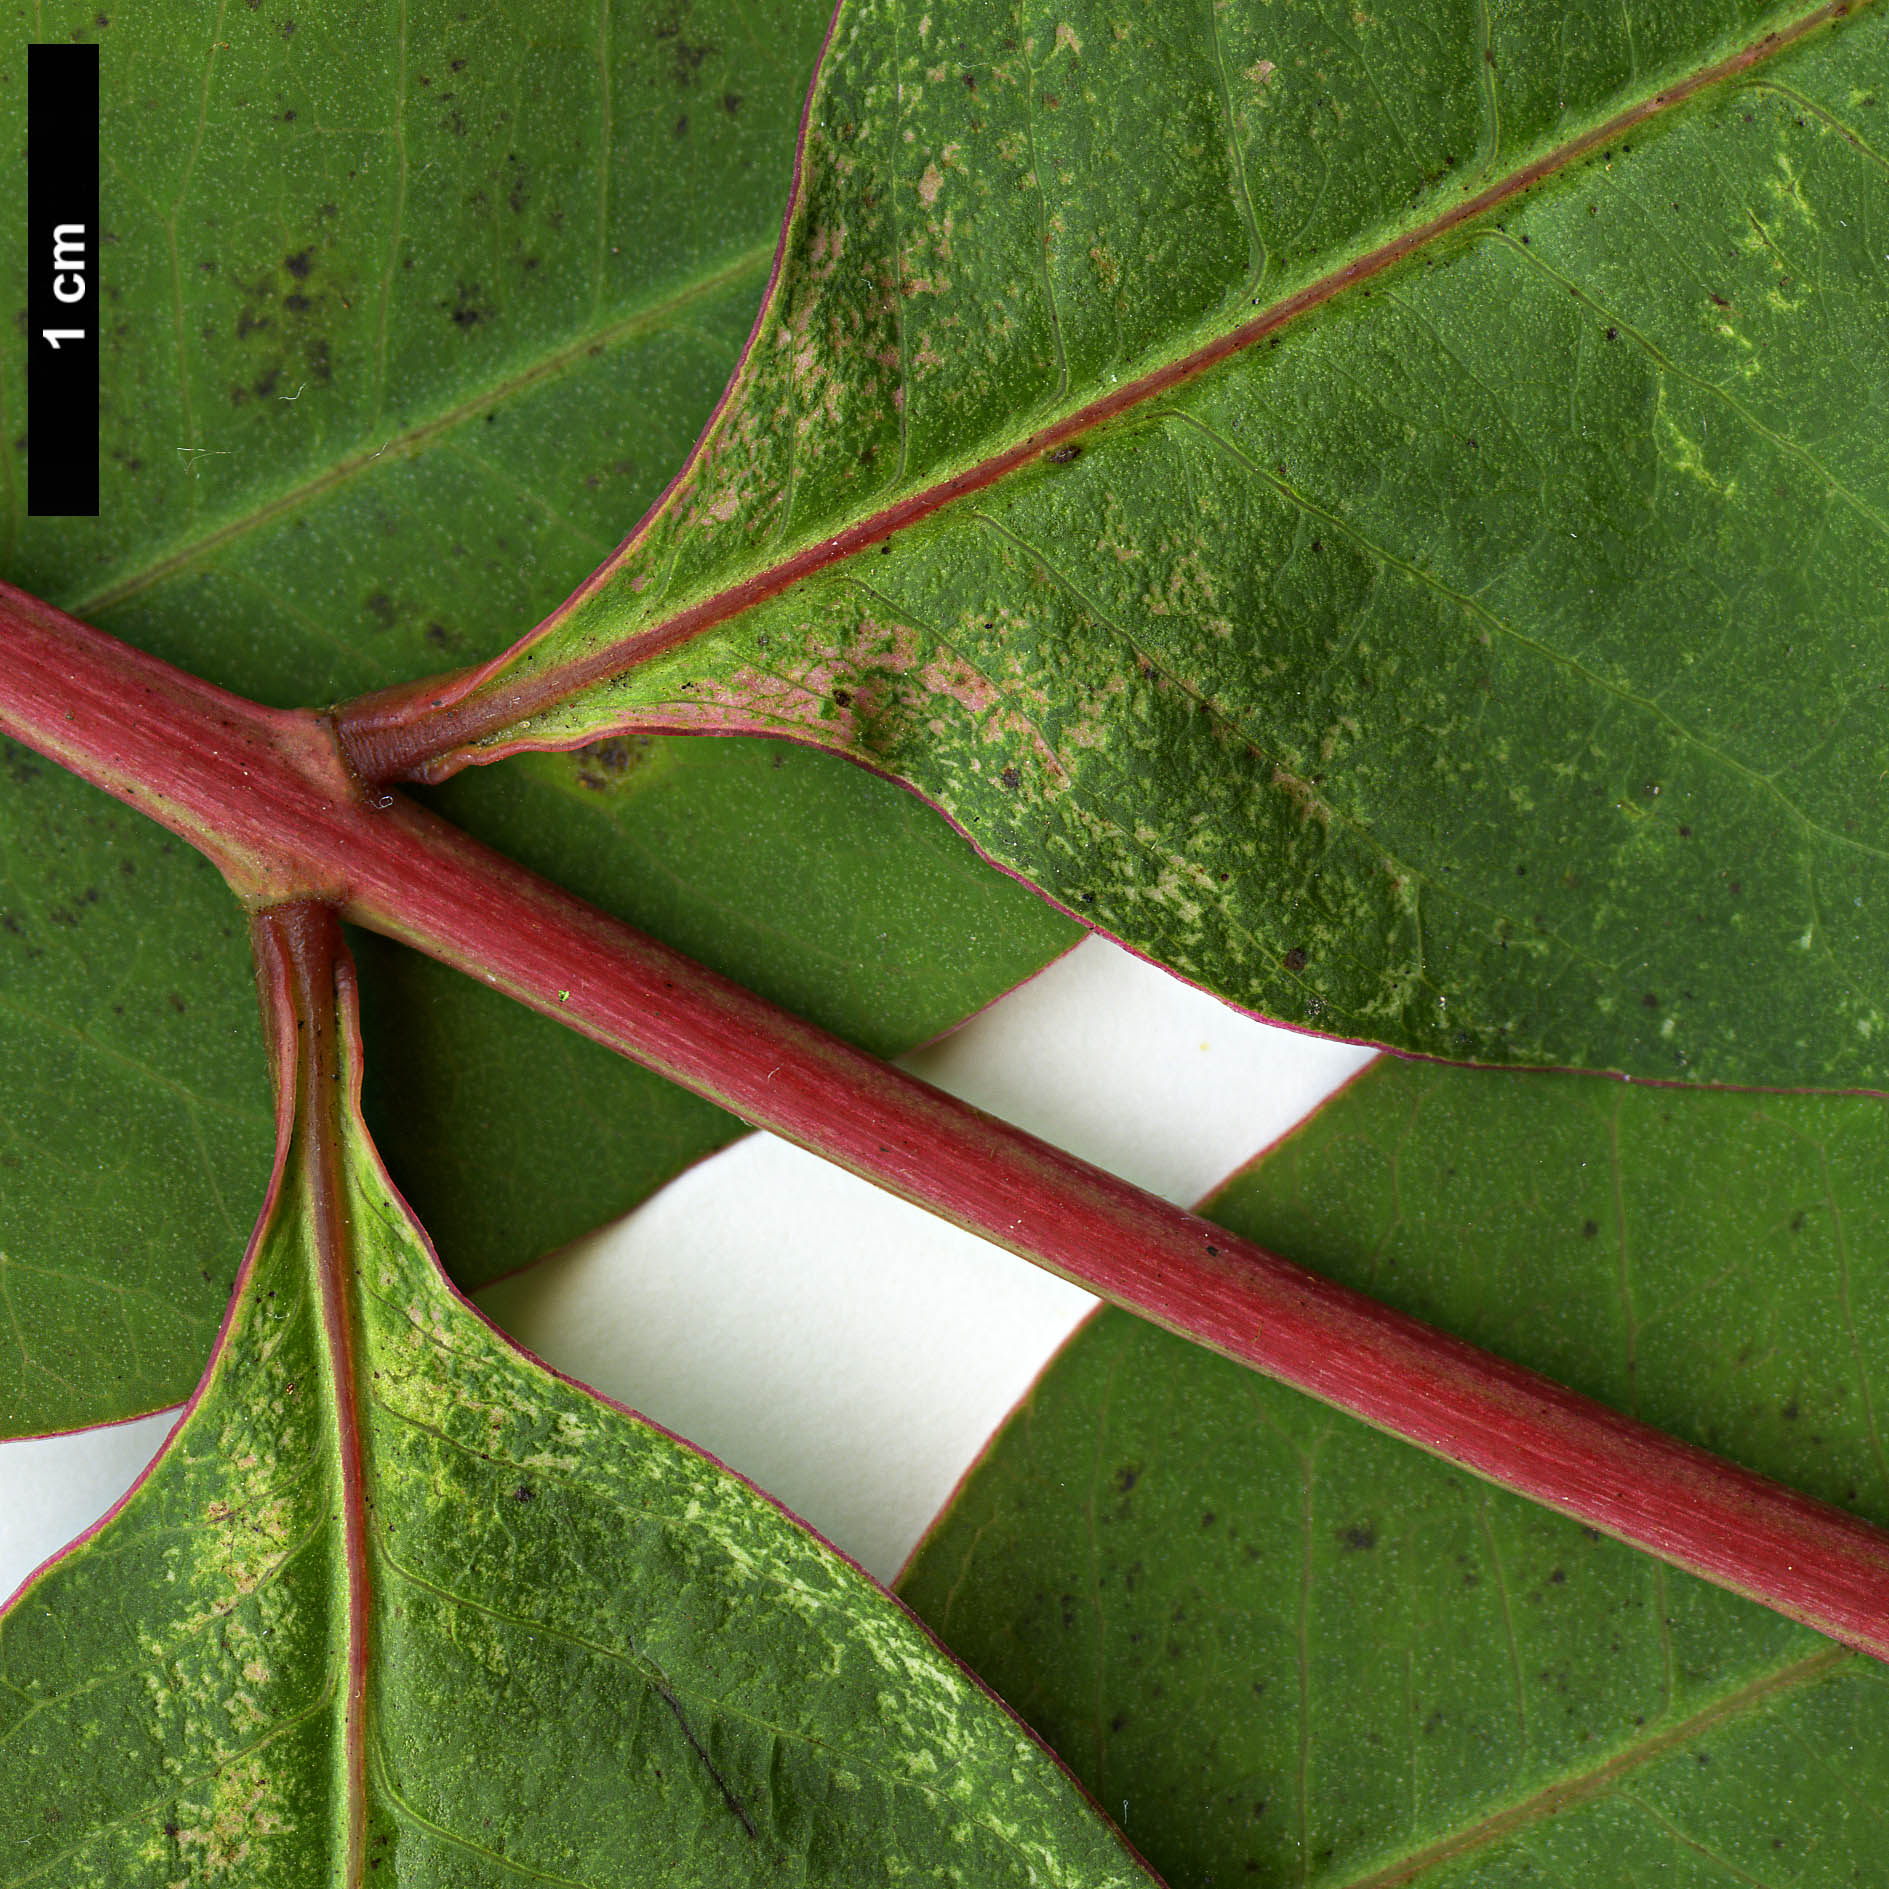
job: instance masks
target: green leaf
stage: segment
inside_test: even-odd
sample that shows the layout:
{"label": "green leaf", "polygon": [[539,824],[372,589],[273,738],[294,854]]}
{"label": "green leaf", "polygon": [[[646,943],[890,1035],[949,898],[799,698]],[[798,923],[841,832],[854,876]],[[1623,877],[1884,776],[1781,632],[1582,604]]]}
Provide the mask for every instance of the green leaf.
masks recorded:
{"label": "green leaf", "polygon": [[[661,486],[705,417],[746,333],[767,272],[825,0],[585,18],[547,1],[475,10],[437,6],[306,17],[238,9],[198,34],[144,9],[49,8],[38,32],[100,41],[104,100],[104,450],[99,520],[27,518],[18,442],[5,453],[0,565],[8,578],[222,685],[278,703],[318,701],[493,653],[564,594]],[[268,1168],[250,974],[233,911],[193,859],[111,803],[26,756],[0,796],[1,905],[19,929],[0,933],[0,1286],[0,1435],[117,1419],[181,1400],[196,1380],[229,1289],[228,1240],[252,1218]],[[456,821],[873,1048],[904,1049],[950,1026],[1064,949],[1075,928],[991,873],[909,796],[829,757],[800,755],[774,773],[774,744],[662,744],[507,767],[446,797]],[[437,968],[380,945],[365,954],[376,1059],[372,1111],[401,1185],[434,1214],[447,1261],[469,1286],[522,1266],[632,1205],[740,1129],[728,1116]],[[21,410],[20,359],[0,359],[0,410]],[[25,100],[15,85],[0,100],[17,145]],[[118,896],[120,859],[135,863],[136,897]]]}
{"label": "green leaf", "polygon": [[1627,5],[1572,31],[1550,13],[1453,5],[1066,9],[1024,20],[1006,0],[939,0],[916,26],[889,0],[845,7],[811,112],[788,262],[726,408],[670,497],[597,577],[437,723],[393,730],[385,754],[486,755],[632,725],[774,730],[850,753],[915,785],[998,860],[1139,950],[1268,1015],[1456,1059],[1592,1066],[1690,1080],[1875,1084],[1886,1078],[1882,674],[1889,573],[1889,432],[1872,390],[1889,378],[1889,267],[1882,256],[1889,23],[1880,8]]}
{"label": "green leaf", "polygon": [[[551,604],[662,487],[711,406],[767,277],[805,81],[823,22],[816,0],[690,7],[619,22],[610,10],[513,0],[502,6],[409,5],[282,16],[245,8],[183,24],[148,8],[47,7],[42,33],[100,43],[104,185],[101,514],[97,521],[26,517],[17,442],[8,458],[7,568],[13,580],[113,633],[245,695],[289,707],[400,681],[492,653]],[[11,356],[0,385],[16,410],[22,361]],[[16,86],[6,99],[17,137],[25,100]]]}
{"label": "green leaf", "polygon": [[233,1282],[235,1258],[261,1197],[272,1142],[266,1072],[257,1033],[253,973],[241,915],[214,869],[177,838],[13,743],[0,744],[0,1182],[0,1435],[68,1429],[176,1403],[198,1375]]}
{"label": "green leaf", "polygon": [[[1883,1668],[1114,1312],[1081,1330],[1016,1414],[900,1580],[903,1596],[1062,1753],[1176,1888],[1249,1876],[1323,1884],[1776,1880],[1781,1856],[1803,1889],[1868,1877],[1882,1836],[1867,1806],[1882,1791],[1889,1711]],[[1889,1263],[1883,1105],[1877,1099],[1684,1092],[1560,1075],[1508,1075],[1381,1060],[1215,1199],[1213,1217],[1278,1251],[1761,1470],[1881,1521],[1889,1515],[1876,1403]]]}
{"label": "green leaf", "polygon": [[877,1880],[1122,1886],[1149,1880],[1040,1747],[869,1580],[740,1479],[651,1425],[557,1377],[507,1343],[452,1290],[380,1168],[351,1099],[360,1073],[343,975],[338,1045],[333,973],[304,942],[279,1040],[302,1047],[293,1130],[222,1339],[194,1402],[154,1467],[107,1524],[30,1582],[0,1624],[0,1883],[138,1885],[228,1879],[250,1885],[388,1881],[613,1885]]}

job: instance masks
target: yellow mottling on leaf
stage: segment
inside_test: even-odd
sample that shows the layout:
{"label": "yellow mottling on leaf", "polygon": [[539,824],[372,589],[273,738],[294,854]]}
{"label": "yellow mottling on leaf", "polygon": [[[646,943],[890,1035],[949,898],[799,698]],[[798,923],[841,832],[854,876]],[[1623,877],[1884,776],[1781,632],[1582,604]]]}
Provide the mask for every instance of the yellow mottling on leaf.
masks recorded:
{"label": "yellow mottling on leaf", "polygon": [[254,1846],[278,1835],[293,1835],[294,1827],[279,1806],[274,1780],[261,1758],[254,1756],[224,1768],[213,1777],[210,1803],[191,1809],[197,1820],[177,1832],[176,1846],[191,1862],[190,1881],[213,1882],[241,1870],[250,1875]]}

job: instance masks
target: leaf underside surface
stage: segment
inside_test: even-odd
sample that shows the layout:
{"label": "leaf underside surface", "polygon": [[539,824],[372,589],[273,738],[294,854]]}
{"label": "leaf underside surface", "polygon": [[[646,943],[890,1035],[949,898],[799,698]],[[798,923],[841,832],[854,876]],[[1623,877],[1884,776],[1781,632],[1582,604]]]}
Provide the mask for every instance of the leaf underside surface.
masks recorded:
{"label": "leaf underside surface", "polygon": [[[102,517],[27,518],[18,425],[0,459],[0,565],[9,579],[219,684],[276,704],[321,701],[495,653],[577,582],[683,458],[737,354],[768,274],[797,116],[827,9],[814,1],[772,8],[633,9],[374,7],[294,19],[240,9],[197,38],[152,9],[46,8],[43,36],[101,43],[105,172]],[[31,754],[0,755],[0,1435],[70,1428],[180,1402],[200,1373],[268,1173],[269,1115],[240,916],[187,849]],[[441,794],[454,820],[612,911],[875,1050],[900,1051],[936,1035],[1042,966],[1077,928],[985,869],[913,798],[840,761],[760,743],[634,739],[488,771]],[[394,946],[363,947],[372,1058],[368,1114],[457,1279],[469,1288],[527,1263],[627,1209],[742,1128],[698,1099]],[[0,414],[22,412],[19,356],[0,359]],[[18,144],[25,97],[13,87],[0,102]]]}
{"label": "leaf underside surface", "polygon": [[0,741],[0,1435],[69,1429],[179,1402],[201,1371],[269,1172],[272,1120],[245,923],[217,872],[182,841],[31,752]]}
{"label": "leaf underside surface", "polygon": [[[1889,466],[1883,8],[1830,24],[1750,0],[1565,23],[1519,7],[1063,8],[848,5],[816,93],[781,274],[728,404],[669,500],[496,680],[537,686],[624,650],[642,660],[490,743],[569,746],[442,789],[451,817],[619,913],[877,1049],[926,1037],[1059,949],[1071,931],[970,865],[913,802],[826,755],[666,738],[661,731],[782,733],[902,779],[1050,899],[1212,988],[1287,1019],[1458,1059],[1583,1063],[1684,1081],[1882,1082],[1881,660]],[[358,1860],[411,1883],[1146,1879],[1035,1745],[857,1574],[726,1471],[516,1354],[448,1288],[348,1105],[339,1105],[348,1268],[291,1158],[198,1401],[123,1511],[29,1586],[0,1630],[0,1883],[326,1882]],[[107,511],[97,527],[26,520],[18,449],[1,456],[8,574],[131,641],[268,702],[338,696],[493,655],[604,553],[702,424],[761,294],[816,10],[522,6],[220,19],[192,44],[161,20],[49,10],[108,46]],[[1175,1881],[1441,1882],[1855,1880],[1881,1848],[1881,1669],[1112,1313],[1057,1364],[912,1569],[912,1598],[1044,1733]],[[1239,1183],[1217,1209],[1238,1230],[1774,1475],[1889,1521],[1874,1403],[1881,1112],[1869,1098],[1723,1096],[1386,1065]],[[0,1274],[1,1427],[52,1428],[165,1402],[200,1359],[265,1162],[269,1120],[234,910],[183,850],[17,751],[0,813]],[[468,1283],[581,1232],[735,1130],[727,1119],[434,968],[374,944],[375,1120]],[[352,1334],[354,1396],[321,1295],[339,1277]],[[1456,208],[1543,174],[1457,228]]]}
{"label": "leaf underside surface", "polygon": [[350,1098],[359,1072],[343,995],[339,1081],[316,1041],[336,1020],[305,1003],[298,1020],[327,1127],[305,1106],[205,1383],[162,1455],[115,1516],[29,1583],[0,1623],[0,1882],[67,1889],[228,1880],[258,1886],[386,1880],[461,1889],[527,1880],[573,1885],[863,1881],[1129,1885],[1150,1880],[1040,1747],[874,1584],[739,1478],[651,1425],[557,1377],[506,1342],[455,1294],[381,1170]]}
{"label": "leaf underside surface", "polygon": [[[1081,1330],[1016,1413],[899,1582],[903,1596],[1051,1742],[1176,1889],[1243,1879],[1317,1884],[1854,1883],[1877,1873],[1889,1724],[1884,1668],[1113,1311]],[[1889,1244],[1879,1101],[1655,1091],[1577,1076],[1508,1075],[1381,1061],[1222,1192],[1208,1210],[1239,1233],[1879,1522],[1889,1510],[1870,1361],[1880,1359]]]}
{"label": "leaf underside surface", "polygon": [[867,0],[843,9],[812,103],[785,267],[723,411],[672,494],[598,576],[479,684],[497,710],[436,766],[638,726],[771,730],[851,754],[908,781],[1054,901],[1187,976],[1270,1016],[1458,1060],[1574,1064],[1677,1079],[1872,1086],[1885,1076],[1884,598],[1889,595],[1889,259],[1889,20],[1879,8],[1625,5],[1570,31],[1546,12],[1438,0],[1361,15],[1347,5],[1018,9],[995,0],[941,0],[922,17]]}

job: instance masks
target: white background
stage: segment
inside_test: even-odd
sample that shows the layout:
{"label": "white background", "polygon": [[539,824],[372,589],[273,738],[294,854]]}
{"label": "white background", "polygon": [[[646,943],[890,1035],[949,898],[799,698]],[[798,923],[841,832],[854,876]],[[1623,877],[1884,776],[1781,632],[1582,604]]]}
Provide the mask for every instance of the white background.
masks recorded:
{"label": "white background", "polygon": [[[890,1579],[998,1423],[1094,1301],[1072,1287],[776,1139],[757,1134],[692,1169],[622,1221],[480,1297],[485,1310],[547,1361],[663,1423],[753,1478],[880,1578]],[[1094,937],[907,1065],[932,1081],[1174,1201],[1193,1204],[1292,1125],[1366,1061],[1371,1052],[1268,1027]],[[0,1444],[0,1597],[104,1512],[132,1482],[169,1433],[174,1412],[71,1436]]]}

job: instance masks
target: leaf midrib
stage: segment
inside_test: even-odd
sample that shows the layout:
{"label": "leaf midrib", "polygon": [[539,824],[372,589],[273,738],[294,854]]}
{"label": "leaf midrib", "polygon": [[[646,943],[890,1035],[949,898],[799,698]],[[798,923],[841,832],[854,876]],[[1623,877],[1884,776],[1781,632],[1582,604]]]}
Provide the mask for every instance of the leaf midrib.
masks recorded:
{"label": "leaf midrib", "polygon": [[[984,489],[1047,453],[1139,408],[1275,334],[1278,330],[1489,214],[1586,155],[1795,46],[1821,27],[1857,14],[1873,0],[1828,0],[1728,56],[1691,72],[1533,158],[1439,214],[1383,240],[1236,326],[977,460],[754,573],[580,658],[519,676],[507,672],[603,589],[669,510],[670,494],[578,591],[515,648],[472,674],[406,731],[360,730],[360,762],[377,778],[392,778],[449,753],[505,735],[593,687],[659,657],[803,581],[915,525],[953,501]],[[726,399],[670,489],[682,491],[738,399]],[[535,744],[517,736],[482,759]],[[752,341],[730,385],[737,388],[752,352]],[[453,771],[449,765],[428,771],[428,779]]]}
{"label": "leaf midrib", "polygon": [[388,436],[377,449],[360,448],[301,483],[160,556],[64,604],[72,614],[85,617],[107,612],[233,541],[282,518],[354,478],[392,451],[397,459],[410,457],[459,425],[559,375],[593,354],[661,327],[698,302],[765,272],[776,247],[773,238],[748,247],[717,267],[693,277],[657,300],[647,301],[608,322],[591,327],[445,409]]}
{"label": "leaf midrib", "polygon": [[1564,1775],[1526,1797],[1507,1804],[1392,1863],[1334,1885],[1330,1889],[1399,1889],[1449,1862],[1507,1840],[1554,1815],[1603,1797],[1619,1780],[1680,1749],[1719,1726],[1762,1708],[1780,1695],[1814,1684],[1856,1662],[1860,1655],[1834,1645],[1764,1674],[1584,1771]]}

